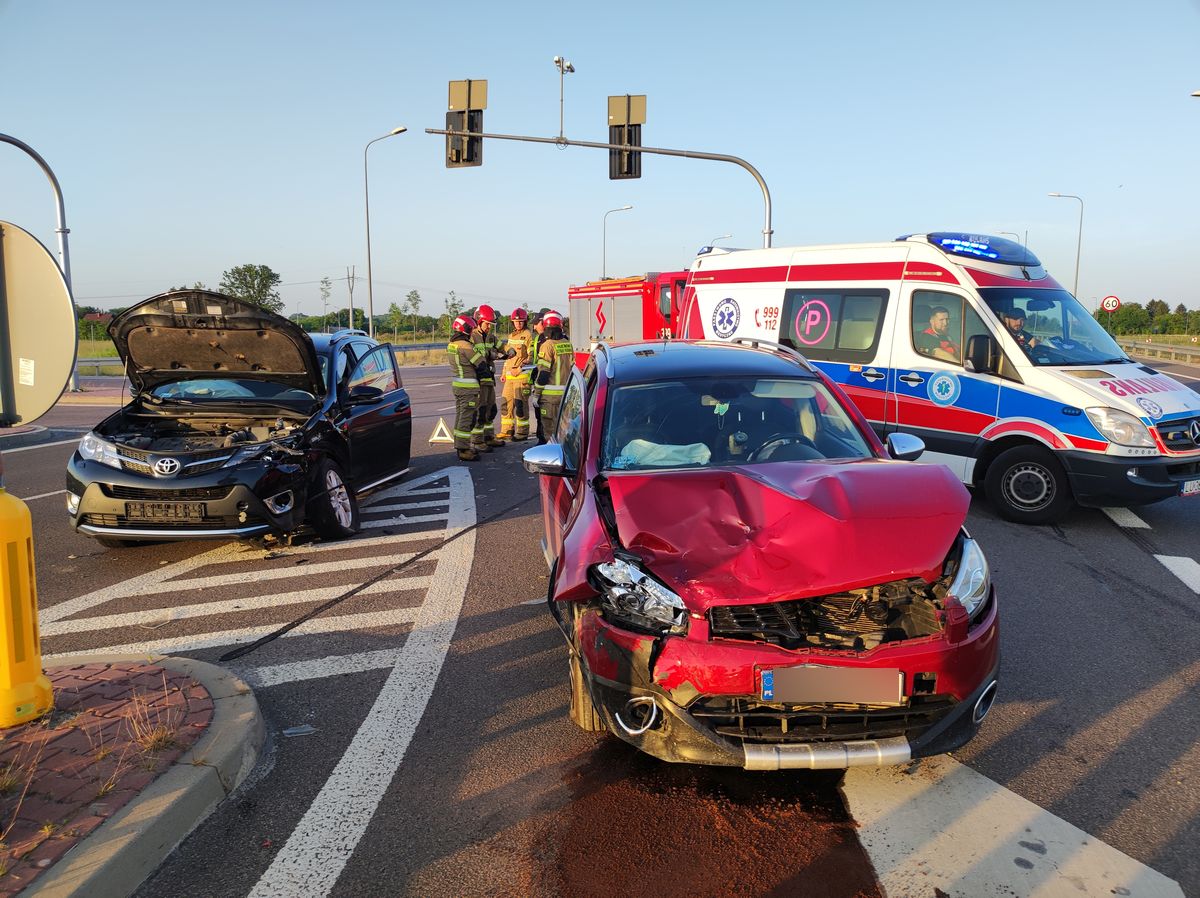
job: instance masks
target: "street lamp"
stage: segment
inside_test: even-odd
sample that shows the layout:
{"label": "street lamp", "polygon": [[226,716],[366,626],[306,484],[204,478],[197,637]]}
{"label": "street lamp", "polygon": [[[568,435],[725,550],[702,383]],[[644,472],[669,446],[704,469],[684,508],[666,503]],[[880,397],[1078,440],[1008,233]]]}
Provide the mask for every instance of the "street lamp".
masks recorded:
{"label": "street lamp", "polygon": [[712,238],[707,245],[712,248],[718,241],[726,239],[732,237],[732,234],[726,234],[716,237]]}
{"label": "street lamp", "polygon": [[606,211],[603,217],[602,254],[602,273],[601,280],[605,279],[606,275],[606,228],[608,215],[615,212],[631,210],[634,207],[631,205],[626,205],[618,208]]}
{"label": "street lamp", "polygon": [[1013,232],[999,231],[1000,236],[1013,236],[1016,242],[1019,244],[1021,243],[1021,238],[1017,233]]}
{"label": "street lamp", "polygon": [[[554,56],[553,61],[560,73],[560,128],[559,141],[565,141],[564,126],[564,117],[563,113],[564,103],[564,82],[565,74],[575,72],[575,68],[571,62],[560,56]],[[560,148],[566,147],[564,143]]]}
{"label": "street lamp", "polygon": [[[374,338],[373,309],[373,292],[370,229],[369,202],[369,190],[367,156],[367,151],[373,143],[407,132],[407,126],[399,126],[388,133],[369,141],[364,148],[364,195],[366,219],[367,260],[368,272],[368,334]],[[352,320],[349,325],[353,327]]]}
{"label": "street lamp", "polygon": [[1076,199],[1080,204],[1079,223],[1078,227],[1077,250],[1073,295],[1077,296],[1078,292],[1078,281],[1080,258],[1082,234],[1083,211],[1084,203],[1081,197],[1074,195],[1063,194],[1056,192],[1047,195],[1056,198],[1069,198]]}

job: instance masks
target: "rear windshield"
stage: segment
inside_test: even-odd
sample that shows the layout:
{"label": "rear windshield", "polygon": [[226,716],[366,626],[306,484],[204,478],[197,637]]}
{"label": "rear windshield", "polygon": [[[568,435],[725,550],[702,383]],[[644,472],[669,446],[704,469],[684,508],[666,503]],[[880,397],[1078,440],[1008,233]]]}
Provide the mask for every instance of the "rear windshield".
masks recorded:
{"label": "rear windshield", "polygon": [[628,385],[617,388],[610,398],[602,443],[602,468],[613,471],[667,468],[698,468],[794,461],[815,461],[872,457],[868,444],[839,403],[820,381],[796,378],[695,378]]}
{"label": "rear windshield", "polygon": [[208,400],[248,400],[259,399],[275,401],[315,400],[313,394],[286,384],[247,379],[214,378],[210,379],[190,379],[157,386],[150,392],[153,397],[166,400],[203,401]]}

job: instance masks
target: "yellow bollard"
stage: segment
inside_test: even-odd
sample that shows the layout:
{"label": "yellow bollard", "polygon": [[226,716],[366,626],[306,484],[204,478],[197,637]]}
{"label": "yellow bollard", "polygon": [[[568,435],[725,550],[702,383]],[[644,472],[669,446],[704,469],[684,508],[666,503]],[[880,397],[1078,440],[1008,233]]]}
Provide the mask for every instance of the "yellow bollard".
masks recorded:
{"label": "yellow bollard", "polygon": [[3,625],[4,638],[0,645],[0,727],[11,727],[40,716],[53,706],[52,685],[43,673],[38,626],[31,515],[26,504],[3,489],[3,467],[0,461],[0,621]]}

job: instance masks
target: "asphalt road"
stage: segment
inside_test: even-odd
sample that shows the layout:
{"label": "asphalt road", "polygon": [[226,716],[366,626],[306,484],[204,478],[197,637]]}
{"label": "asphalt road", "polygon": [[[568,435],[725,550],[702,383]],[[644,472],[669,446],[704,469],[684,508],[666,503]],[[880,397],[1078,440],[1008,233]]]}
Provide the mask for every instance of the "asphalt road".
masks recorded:
{"label": "asphalt road", "polygon": [[[1,439],[8,488],[33,509],[46,661],[68,652],[159,649],[212,661],[381,574],[380,586],[358,592],[290,634],[226,663],[254,683],[271,735],[256,773],[145,883],[139,895],[619,894],[646,887],[670,894],[880,895],[839,788],[840,775],[762,775],[660,765],[615,741],[583,734],[566,720],[566,651],[541,602],[546,586],[535,483],[519,466],[519,447],[507,446],[474,465],[455,465],[448,447],[423,442],[451,405],[444,368],[405,370],[415,409],[413,471],[367,510],[370,527],[355,541],[335,547],[299,546],[282,552],[185,542],[111,551],[69,531],[62,508],[63,469],[73,438],[109,411],[99,406],[59,406],[39,423],[46,431]],[[1200,500],[1176,500],[1137,510],[1133,520],[1080,509],[1058,527],[1025,528],[1002,521],[977,496],[967,525],[987,550],[1002,603],[1002,664],[1000,696],[979,737],[954,757],[972,770],[1200,894],[1200,660],[1200,596],[1162,558],[1200,561]],[[1195,369],[1162,365],[1177,372],[1198,388]]]}

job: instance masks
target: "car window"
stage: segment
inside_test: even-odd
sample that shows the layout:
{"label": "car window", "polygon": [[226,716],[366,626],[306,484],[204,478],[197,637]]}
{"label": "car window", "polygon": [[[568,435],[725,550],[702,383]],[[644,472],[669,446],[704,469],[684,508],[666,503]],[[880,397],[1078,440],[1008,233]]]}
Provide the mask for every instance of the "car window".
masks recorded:
{"label": "car window", "polygon": [[704,377],[619,386],[610,395],[601,447],[601,467],[611,471],[755,464],[785,461],[816,461],[872,457],[868,443],[833,394],[819,380],[804,378],[724,377]]}
{"label": "car window", "polygon": [[953,294],[929,290],[915,290],[912,295],[911,318],[911,335],[913,348],[921,355],[954,364],[961,364],[963,340],[963,301],[961,297]]}
{"label": "car window", "polygon": [[398,388],[399,384],[390,345],[379,345],[369,352],[358,362],[349,379],[348,390],[361,386],[376,387],[386,394]]}
{"label": "car window", "polygon": [[556,430],[556,438],[562,448],[565,467],[569,470],[578,471],[581,452],[583,408],[583,387],[581,378],[576,373],[572,378],[563,400]]}
{"label": "car window", "polygon": [[786,290],[780,329],[780,342],[791,347],[812,358],[840,361],[871,361],[878,343],[888,296],[888,290],[813,290]]}

